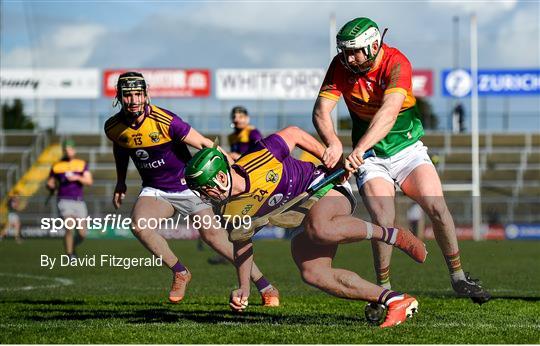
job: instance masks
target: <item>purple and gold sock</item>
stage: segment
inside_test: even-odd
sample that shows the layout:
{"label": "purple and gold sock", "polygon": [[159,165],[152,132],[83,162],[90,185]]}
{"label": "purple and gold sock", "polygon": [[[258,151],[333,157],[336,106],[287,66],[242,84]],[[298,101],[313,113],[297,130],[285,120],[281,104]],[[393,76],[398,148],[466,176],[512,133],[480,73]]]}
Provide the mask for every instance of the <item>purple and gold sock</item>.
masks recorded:
{"label": "purple and gold sock", "polygon": [[392,245],[394,245],[396,241],[398,232],[399,232],[398,228],[390,227],[382,227],[382,236],[381,240],[387,244]]}
{"label": "purple and gold sock", "polygon": [[380,295],[378,299],[378,304],[384,304],[385,306],[389,306],[389,304],[395,301],[400,300],[404,298],[404,294],[400,293],[386,289],[384,289]]}
{"label": "purple and gold sock", "polygon": [[179,261],[170,269],[174,272],[172,273],[183,272],[187,271],[187,270],[185,266]]}
{"label": "purple and gold sock", "polygon": [[259,292],[262,292],[272,287],[271,285],[264,276],[263,276],[256,281],[255,280],[255,284]]}

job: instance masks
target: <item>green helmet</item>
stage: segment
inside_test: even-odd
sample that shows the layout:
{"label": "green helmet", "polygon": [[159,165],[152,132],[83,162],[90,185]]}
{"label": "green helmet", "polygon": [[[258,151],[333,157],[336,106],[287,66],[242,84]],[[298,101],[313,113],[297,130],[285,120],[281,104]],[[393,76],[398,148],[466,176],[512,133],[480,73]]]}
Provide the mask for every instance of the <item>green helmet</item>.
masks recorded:
{"label": "green helmet", "polygon": [[[369,70],[371,66],[366,66],[367,68],[354,67],[349,64],[344,50],[351,50],[362,49],[367,58],[368,62],[375,60],[382,46],[382,38],[378,27],[376,23],[370,19],[365,17],[360,17],[352,20],[345,24],[339,31],[336,37],[338,53],[342,55],[342,64],[354,73],[365,73]],[[375,41],[379,41],[379,48],[376,52],[372,52],[371,47]]]}
{"label": "green helmet", "polygon": [[223,154],[216,148],[204,148],[194,155],[189,161],[186,166],[185,177],[188,187],[193,190],[197,190],[204,186],[214,187],[218,186],[224,190],[228,190],[230,183],[230,178],[228,186],[223,186],[216,178],[219,172],[222,172],[228,175],[229,169],[227,160]]}

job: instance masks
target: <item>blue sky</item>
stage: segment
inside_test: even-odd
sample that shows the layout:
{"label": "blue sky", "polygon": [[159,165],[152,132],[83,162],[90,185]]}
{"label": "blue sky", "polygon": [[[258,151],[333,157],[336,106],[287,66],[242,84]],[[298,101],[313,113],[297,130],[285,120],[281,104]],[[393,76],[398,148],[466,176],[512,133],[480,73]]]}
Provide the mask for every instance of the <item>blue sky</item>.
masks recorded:
{"label": "blue sky", "polygon": [[[540,10],[538,1],[410,1],[406,2],[386,1],[297,2],[287,1],[264,2],[244,1],[51,1],[2,1],[1,56],[0,68],[33,67],[49,68],[68,67],[87,67],[110,68],[116,67],[247,68],[325,68],[329,61],[329,32],[328,25],[330,14],[335,13],[338,26],[355,16],[368,16],[389,29],[385,42],[397,47],[407,55],[415,68],[433,69],[436,74],[453,64],[452,16],[460,16],[460,66],[469,66],[469,32],[468,19],[471,13],[477,13],[479,22],[479,64],[481,68],[538,68],[540,64]],[[232,105],[209,99],[205,104],[200,100],[162,101],[178,112],[195,113],[203,107],[207,112],[220,112]],[[508,99],[511,110],[521,114],[540,114],[540,102],[538,98],[521,98]],[[310,113],[313,102],[289,102],[284,105],[267,103],[261,107],[267,113],[284,106],[287,112]],[[436,96],[430,99],[438,114],[448,113],[449,100],[441,97],[438,77],[435,86]],[[483,104],[489,113],[500,113],[503,106],[503,99],[489,98]],[[91,106],[101,113],[111,112],[110,101],[102,100]],[[62,102],[58,107],[67,109],[74,104]],[[531,125],[540,127],[540,122],[533,119]]]}

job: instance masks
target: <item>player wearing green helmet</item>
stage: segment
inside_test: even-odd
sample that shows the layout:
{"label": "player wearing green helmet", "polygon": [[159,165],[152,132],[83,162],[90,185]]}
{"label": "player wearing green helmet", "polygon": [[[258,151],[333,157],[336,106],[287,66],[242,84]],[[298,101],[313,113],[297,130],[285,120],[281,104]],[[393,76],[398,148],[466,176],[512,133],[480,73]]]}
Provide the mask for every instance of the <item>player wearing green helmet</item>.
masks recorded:
{"label": "player wearing green helmet", "polygon": [[[300,161],[291,156],[291,152],[296,146],[320,159],[325,149],[314,137],[296,127],[288,127],[259,141],[235,163],[230,167],[220,151],[213,148],[201,149],[187,164],[185,175],[188,186],[211,198],[226,220],[236,217],[261,217],[299,196],[325,178],[327,171],[322,167],[316,167],[313,163]],[[291,245],[292,256],[305,282],[337,297],[385,304],[389,311],[381,327],[390,327],[403,322],[417,310],[418,303],[414,297],[389,290],[366,281],[352,271],[336,268],[332,263],[339,244],[360,241],[366,239],[375,239],[398,247],[418,262],[423,262],[427,255],[426,246],[409,231],[392,227],[383,228],[351,216],[355,203],[349,183],[345,183],[329,186],[327,192],[312,206],[300,228],[295,230]],[[234,245],[237,271],[240,287],[231,292],[230,307],[237,312],[247,309],[249,294],[249,271],[251,267],[253,250],[249,235],[247,240],[235,240]],[[327,232],[332,239],[324,239],[320,232]]]}
{"label": "player wearing green helmet", "polygon": [[[378,55],[381,50],[383,38],[387,29],[384,30],[382,37],[376,23],[368,18],[361,17],[352,20],[345,24],[340,30],[337,35],[337,51],[341,58],[343,64],[354,73],[362,74],[369,71]],[[360,52],[365,56],[365,61],[359,62],[355,55]]]}
{"label": "player wearing green helmet", "polygon": [[[199,151],[187,164],[185,173],[187,185],[193,190],[199,190],[213,200],[224,200],[230,192],[231,182],[228,162],[223,153],[216,148],[206,148]],[[220,174],[228,176],[230,178],[224,183],[217,178]],[[218,193],[209,193],[206,191],[216,191],[217,188]]]}
{"label": "player wearing green helmet", "polygon": [[[427,153],[427,149],[420,140],[424,133],[412,88],[412,66],[404,54],[397,49],[384,44],[377,24],[369,18],[356,18],[345,24],[336,36],[338,53],[331,62],[313,109],[313,123],[327,147],[321,161],[329,168],[335,167],[342,158],[343,146],[334,129],[331,114],[341,96],[343,96],[353,122],[352,137],[353,150],[346,158],[346,168],[351,171],[359,169],[357,186],[374,223],[383,226],[390,226],[395,223],[394,184],[398,185],[404,193],[420,205],[432,221],[435,236],[448,266],[452,286],[458,295],[472,298],[475,303],[485,303],[491,296],[462,270],[454,223],[443,196],[442,186],[437,173]],[[373,243],[375,265],[378,283],[390,289],[390,261],[392,248],[384,243]],[[378,155],[364,160],[363,155],[371,147]]]}
{"label": "player wearing green helmet", "polygon": [[85,186],[89,186],[93,184],[93,178],[91,173],[88,168],[88,163],[85,161],[76,157],[75,143],[72,139],[67,139],[62,142],[63,156],[61,160],[52,166],[46,185],[50,192],[51,198],[56,192],[57,198],[57,205],[59,213],[64,220],[73,219],[77,219],[80,227],[75,227],[71,228],[65,227],[64,242],[64,248],[67,255],[71,258],[76,257],[76,249],[82,242],[86,236],[87,228],[87,224],[84,220],[88,215],[87,207],[84,198],[83,190]]}

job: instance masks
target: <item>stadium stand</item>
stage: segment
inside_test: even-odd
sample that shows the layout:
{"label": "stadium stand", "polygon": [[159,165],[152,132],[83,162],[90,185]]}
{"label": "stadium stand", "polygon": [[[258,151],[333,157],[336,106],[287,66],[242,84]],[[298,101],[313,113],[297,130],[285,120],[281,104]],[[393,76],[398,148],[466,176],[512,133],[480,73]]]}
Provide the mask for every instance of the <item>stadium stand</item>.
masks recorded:
{"label": "stadium stand", "polygon": [[[480,154],[482,205],[484,220],[490,214],[496,213],[501,223],[520,222],[540,222],[540,134],[534,133],[488,133],[480,135]],[[90,214],[96,216],[111,213],[127,212],[128,206],[116,212],[110,203],[116,180],[116,176],[111,144],[106,137],[99,135],[74,135],[68,137],[76,141],[78,157],[87,160],[94,177],[94,185],[84,190]],[[0,136],[0,191],[4,201],[7,194],[32,166],[42,152],[51,143],[59,143],[66,137],[43,132],[2,132]],[[457,134],[430,132],[422,140],[429,148],[444,185],[463,184],[471,184],[471,136],[464,134]],[[57,215],[55,203],[44,204],[48,193],[40,182],[35,194],[29,197],[27,209],[21,214],[23,224],[36,225],[40,216],[47,214]],[[446,194],[448,204],[456,220],[461,223],[471,223],[471,192],[449,189]],[[140,179],[133,165],[130,163],[127,180],[128,194],[125,204],[129,205],[136,197],[140,188]],[[398,198],[396,203],[398,214],[403,215],[411,202],[405,198]],[[350,150],[350,134],[342,133],[339,138],[345,143],[344,151]],[[224,135],[207,134],[209,138],[219,137],[223,143]],[[361,210],[361,216],[368,217]]]}

